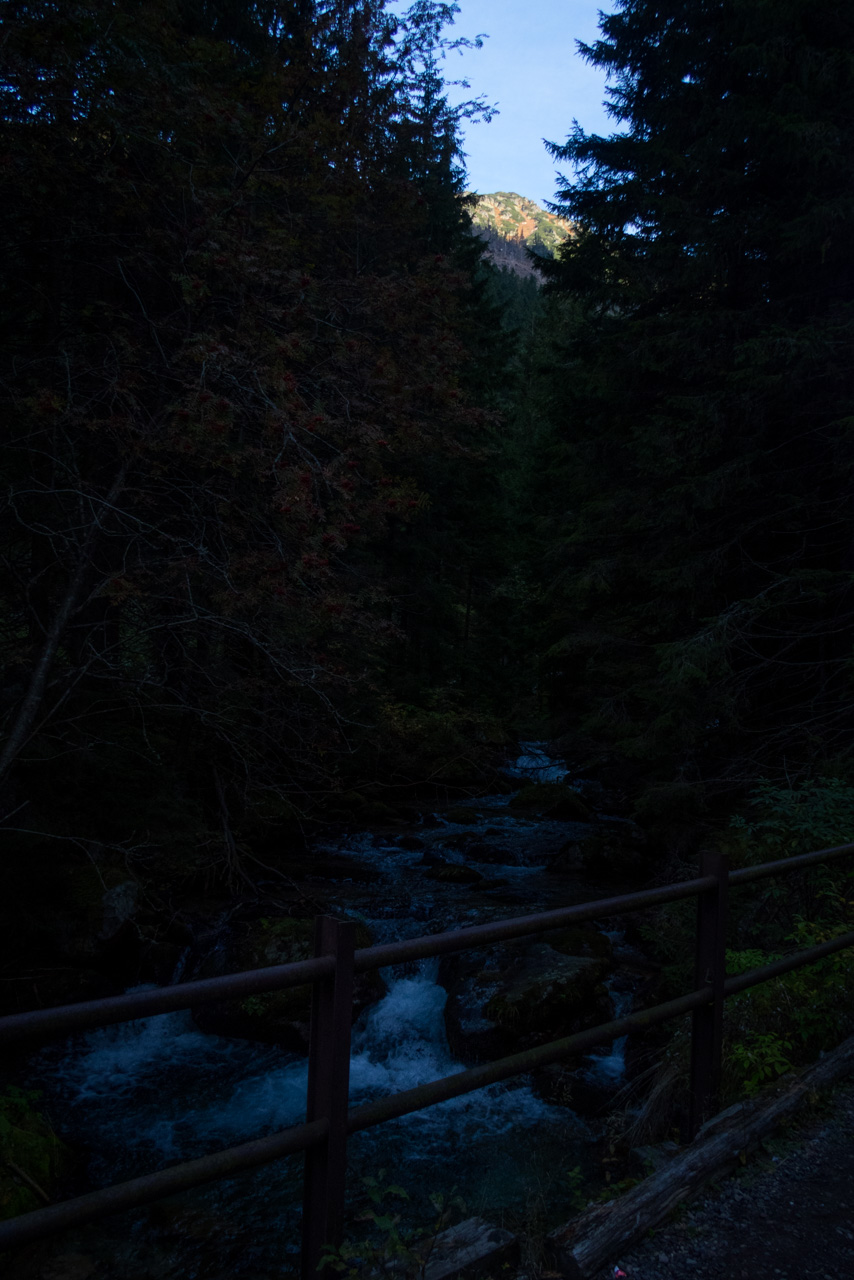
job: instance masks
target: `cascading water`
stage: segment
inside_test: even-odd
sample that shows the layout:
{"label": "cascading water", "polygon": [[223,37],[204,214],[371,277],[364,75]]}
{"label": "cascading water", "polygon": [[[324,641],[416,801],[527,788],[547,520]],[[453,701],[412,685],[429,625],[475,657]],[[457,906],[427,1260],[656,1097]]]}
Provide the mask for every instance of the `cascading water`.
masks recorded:
{"label": "cascading water", "polygon": [[521,753],[508,769],[509,773],[522,777],[527,777],[536,782],[561,782],[569,775],[565,765],[548,755],[543,743],[530,741],[520,743]]}
{"label": "cascading water", "polygon": [[[64,1055],[44,1054],[36,1068],[39,1084],[50,1096],[69,1142],[94,1152],[89,1171],[91,1180],[101,1185],[298,1123],[305,1117],[306,1060],[252,1044],[201,1034],[186,1014],[171,1014],[97,1032],[79,1039]],[[545,1104],[524,1081],[481,1090],[359,1135],[351,1142],[351,1184],[357,1189],[359,1178],[388,1168],[412,1196],[417,1215],[429,1193],[457,1191],[474,1210],[494,1214],[516,1207],[532,1182],[544,1187],[560,1166],[582,1162],[586,1128],[571,1112]],[[442,1018],[445,993],[436,982],[435,963],[407,976],[391,977],[388,993],[355,1027],[351,1068],[351,1099],[354,1104],[462,1070],[448,1051]],[[252,1244],[243,1243],[229,1275],[252,1275],[281,1265],[284,1240],[292,1254],[298,1235],[300,1161],[290,1160],[186,1196],[196,1215],[219,1225],[214,1237],[240,1238],[251,1222]],[[126,1248],[127,1228],[106,1232],[116,1275],[123,1275],[115,1251]],[[184,1249],[172,1240],[164,1257],[151,1261],[151,1274],[183,1257]],[[137,1220],[132,1234],[137,1241],[142,1229]]]}
{"label": "cascading water", "polygon": [[[100,1030],[39,1054],[32,1063],[32,1077],[47,1097],[54,1121],[74,1148],[91,1153],[88,1172],[91,1183],[106,1184],[299,1123],[305,1116],[306,1059],[270,1047],[201,1033],[185,1012]],[[458,1191],[474,1213],[517,1215],[532,1194],[541,1205],[560,1196],[561,1176],[586,1161],[587,1127],[572,1111],[543,1102],[524,1078],[478,1091],[357,1135],[350,1144],[350,1188],[357,1193],[360,1177],[388,1168],[414,1199],[416,1214],[430,1193]],[[494,878],[473,889],[443,886],[426,877],[423,850],[403,849],[391,837],[354,837],[336,842],[335,852],[371,866],[378,879],[369,887],[343,876],[337,897],[343,908],[365,920],[377,941],[458,926],[523,910],[538,910],[565,901],[566,888],[543,870],[572,825],[514,817],[503,796],[477,800],[478,824],[451,824],[438,817],[438,838],[488,836],[494,846],[488,865],[442,844],[443,857],[467,861]],[[302,1162],[293,1158],[181,1197],[176,1212],[203,1224],[186,1239],[164,1209],[145,1211],[75,1233],[78,1245],[110,1258],[110,1276],[129,1280],[143,1250],[147,1275],[188,1279],[195,1275],[263,1278],[281,1274],[282,1257],[296,1257]],[[386,971],[387,994],[354,1026],[351,1077],[352,1104],[402,1090],[464,1069],[449,1052],[442,1015],[447,995],[437,981],[438,961]],[[550,782],[567,772],[536,743],[528,743],[513,767],[518,775]],[[617,1081],[623,1070],[623,1043],[590,1060],[590,1069]]]}

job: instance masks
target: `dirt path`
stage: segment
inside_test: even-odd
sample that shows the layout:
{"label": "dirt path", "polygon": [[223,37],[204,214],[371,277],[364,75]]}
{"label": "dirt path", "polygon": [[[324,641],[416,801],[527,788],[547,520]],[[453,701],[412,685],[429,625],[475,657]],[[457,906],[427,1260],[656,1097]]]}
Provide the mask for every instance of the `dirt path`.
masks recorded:
{"label": "dirt path", "polygon": [[[822,1113],[801,1119],[782,1137],[773,1139],[745,1167],[654,1232],[648,1240],[615,1260],[630,1280],[717,1280],[854,1280],[854,1082],[839,1087]],[[595,1280],[613,1280],[614,1269],[612,1265],[598,1274]]]}

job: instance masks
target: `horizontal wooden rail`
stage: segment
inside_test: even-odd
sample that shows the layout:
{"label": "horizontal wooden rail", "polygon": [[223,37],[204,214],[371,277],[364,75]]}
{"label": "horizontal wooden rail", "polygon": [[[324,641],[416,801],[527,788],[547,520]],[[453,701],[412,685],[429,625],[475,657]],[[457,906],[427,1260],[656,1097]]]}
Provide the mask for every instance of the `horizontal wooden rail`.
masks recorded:
{"label": "horizontal wooden rail", "polygon": [[806,950],[795,952],[760,967],[726,979],[724,984],[725,994],[730,996],[783,975],[796,969],[817,962],[830,955],[854,946],[854,932],[848,932]]}
{"label": "horizontal wooden rail", "polygon": [[161,1014],[185,1010],[214,1001],[247,997],[251,995],[303,985],[331,975],[335,969],[332,957],[320,957],[298,962],[246,971],[217,978],[181,983],[170,987],[132,992],[128,994],[0,1017],[0,1046],[26,1040],[52,1040],[73,1033]]}
{"label": "horizontal wooden rail", "polygon": [[[164,1013],[190,1009],[215,1001],[238,998],[301,985],[333,976],[334,960],[325,956],[301,961],[113,997],[0,1017],[0,1046],[26,1040],[43,1041],[56,1039],[64,1035]],[[357,973],[475,948],[606,917],[614,916],[691,897],[715,884],[713,877],[703,877],[664,887],[527,916],[356,950],[353,971]]]}
{"label": "horizontal wooden rail", "polygon": [[[0,1249],[20,1245],[60,1231],[237,1173],[307,1149],[325,1137],[329,1127],[325,1120],[318,1120],[119,1184],[0,1223]],[[564,1038],[364,1104],[347,1112],[347,1132],[352,1134],[586,1052],[602,1044],[689,1013],[712,1000],[712,988],[706,988]],[[854,945],[854,931],[732,978],[725,983],[726,995],[732,995]]]}
{"label": "horizontal wooden rail", "polygon": [[373,947],[356,952],[355,963],[357,972],[472,949],[607,917],[619,916],[650,907],[693,897],[714,885],[713,877],[700,877],[692,880],[626,895],[597,900],[547,912],[510,919]]}
{"label": "horizontal wooden rail", "polygon": [[731,887],[782,874],[786,874],[854,853],[854,843],[824,849],[771,862],[738,869],[730,872],[729,881]]}
{"label": "horizontal wooden rail", "polygon": [[[684,882],[551,911],[349,952],[316,955],[313,959],[149,991],[0,1018],[0,1045],[45,1039],[138,1018],[190,1008],[202,1003],[313,983],[328,986],[327,995],[314,1008],[334,1010],[349,981],[348,974],[475,948],[692,897],[712,903],[726,888],[809,867],[854,852],[854,843],[725,874],[706,874]],[[543,1045],[375,1100],[348,1111],[343,1123],[347,1133],[354,1133],[584,1053],[601,1044],[689,1013],[694,1017],[730,996],[854,946],[854,931],[722,981],[698,982],[697,989],[676,999]],[[321,1114],[311,1122],[0,1222],[1,1251],[252,1168],[262,1166],[289,1154],[329,1149],[330,1117]],[[340,1218],[343,1201],[343,1168],[337,1168],[339,1206],[322,1205],[321,1220]],[[712,908],[711,925],[699,922],[708,939],[721,937],[720,906]],[[311,1259],[304,1259],[303,1275],[316,1274],[317,1250],[313,1243]],[[331,1031],[312,1024],[313,1043],[320,1045]],[[343,1160],[343,1147],[335,1159]]]}
{"label": "horizontal wooden rail", "polygon": [[[323,1120],[294,1127],[273,1135],[181,1164],[0,1223],[0,1250],[36,1240],[50,1234],[184,1190],[245,1169],[272,1162],[282,1156],[304,1150],[325,1138],[329,1125]],[[698,992],[554,1042],[391,1095],[347,1112],[347,1133],[355,1133],[527,1072],[608,1042],[624,1034],[685,1013],[710,996],[710,992]]]}
{"label": "horizontal wooden rail", "polygon": [[206,1156],[98,1190],[0,1222],[0,1251],[40,1240],[49,1235],[77,1226],[233,1175],[241,1171],[267,1164],[284,1156],[303,1151],[324,1138],[329,1128],[326,1118],[305,1124],[213,1153]]}

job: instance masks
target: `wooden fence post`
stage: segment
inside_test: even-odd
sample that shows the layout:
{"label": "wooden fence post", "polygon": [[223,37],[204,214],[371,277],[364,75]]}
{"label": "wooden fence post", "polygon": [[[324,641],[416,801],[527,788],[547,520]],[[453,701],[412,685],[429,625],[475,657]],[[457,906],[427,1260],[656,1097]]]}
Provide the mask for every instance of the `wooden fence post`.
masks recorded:
{"label": "wooden fence post", "polygon": [[307,1123],[326,1116],[330,1122],[327,1139],[306,1150],[303,1204],[301,1270],[302,1280],[315,1280],[324,1245],[339,1245],[343,1223],[346,1177],[346,1150],[353,987],[353,959],[355,943],[355,924],[323,915],[315,920],[315,956],[332,955],[336,959],[333,977],[314,982],[312,996],[307,1095]]}
{"label": "wooden fence post", "polygon": [[721,1080],[724,985],[726,974],[726,911],[729,868],[727,856],[715,851],[703,851],[701,855],[700,876],[714,875],[717,879],[716,886],[698,895],[695,982],[696,989],[712,986],[713,998],[710,1003],[694,1010],[692,1017],[689,1124],[689,1137],[693,1138],[703,1123],[717,1112]]}

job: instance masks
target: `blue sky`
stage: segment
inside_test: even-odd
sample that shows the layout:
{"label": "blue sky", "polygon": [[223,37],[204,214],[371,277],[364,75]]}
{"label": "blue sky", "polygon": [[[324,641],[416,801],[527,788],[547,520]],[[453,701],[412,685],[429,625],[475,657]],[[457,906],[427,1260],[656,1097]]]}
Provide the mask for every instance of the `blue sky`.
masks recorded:
{"label": "blue sky", "polygon": [[448,78],[466,77],[472,86],[467,97],[482,94],[501,111],[490,123],[468,123],[464,134],[470,188],[480,192],[515,191],[540,203],[555,197],[555,167],[541,140],[563,142],[575,117],[587,132],[613,132],[614,126],[604,111],[605,78],[576,54],[575,39],[591,42],[598,34],[598,10],[612,11],[615,5],[584,0],[459,0],[460,12],[449,34],[472,37],[481,32],[489,35],[482,48],[451,56],[446,65]]}

